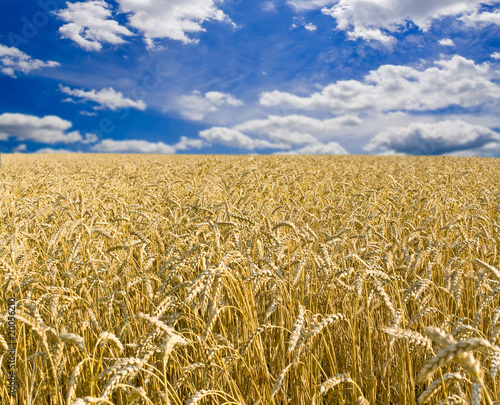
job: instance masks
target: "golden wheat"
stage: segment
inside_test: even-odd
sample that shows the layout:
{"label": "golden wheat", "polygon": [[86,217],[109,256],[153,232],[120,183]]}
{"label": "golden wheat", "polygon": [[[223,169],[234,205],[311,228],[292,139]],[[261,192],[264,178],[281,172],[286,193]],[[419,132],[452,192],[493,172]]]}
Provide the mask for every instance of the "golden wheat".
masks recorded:
{"label": "golden wheat", "polygon": [[[333,156],[223,156],[7,155],[2,159],[0,209],[0,374],[7,377],[11,327],[15,323],[17,399],[9,397],[6,382],[0,388],[0,403],[9,405],[158,404],[345,404],[487,403],[500,397],[498,337],[500,333],[500,260],[498,256],[500,198],[498,161],[480,158]],[[10,297],[16,301],[15,316],[8,314]]]}

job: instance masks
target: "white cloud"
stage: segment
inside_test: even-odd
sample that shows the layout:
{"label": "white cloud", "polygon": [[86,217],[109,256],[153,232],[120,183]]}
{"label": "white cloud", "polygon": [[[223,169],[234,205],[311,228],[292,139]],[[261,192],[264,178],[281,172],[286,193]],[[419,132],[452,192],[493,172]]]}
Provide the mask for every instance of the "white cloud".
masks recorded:
{"label": "white cloud", "polygon": [[38,150],[34,153],[41,154],[54,154],[71,153],[75,153],[75,152],[65,149],[59,149],[47,148],[43,148]]}
{"label": "white cloud", "polygon": [[322,110],[334,113],[339,113],[401,110],[418,111],[429,111],[456,105],[467,107],[477,106],[490,101],[500,99],[500,87],[491,81],[493,74],[488,63],[477,65],[472,60],[468,60],[460,56],[455,56],[451,59],[436,61],[435,66],[420,70],[405,66],[384,65],[366,75],[363,81],[348,80],[336,82],[325,87],[321,92],[315,93],[307,97],[302,97],[289,93],[275,91],[261,94],[260,103],[265,106],[280,106],[306,110]]}
{"label": "white cloud", "polygon": [[86,91],[82,89],[71,89],[68,87],[60,85],[60,90],[65,94],[80,98],[82,102],[91,101],[100,105],[94,107],[94,109],[105,109],[116,110],[122,108],[132,108],[140,110],[146,110],[146,104],[141,100],[137,101],[124,97],[122,93],[116,91],[112,88],[105,88],[97,92],[96,90]]}
{"label": "white cloud", "polygon": [[261,7],[262,10],[268,12],[276,12],[277,10],[277,6],[275,0],[271,0],[262,4]]}
{"label": "white cloud", "polygon": [[338,0],[288,0],[287,3],[288,4],[294,7],[295,9],[300,10],[312,10],[327,6],[334,4],[338,2]]}
{"label": "white cloud", "polygon": [[339,143],[335,142],[328,142],[330,143],[323,144],[319,143],[308,145],[302,148],[295,150],[287,152],[277,152],[277,154],[287,154],[291,155],[302,154],[327,155],[347,155],[349,154]]}
{"label": "white cloud", "polygon": [[207,130],[200,131],[200,137],[207,141],[233,147],[247,149],[254,149],[255,145],[254,140],[236,130],[222,127],[214,127]]}
{"label": "white cloud", "polygon": [[258,119],[247,121],[231,128],[223,127],[214,127],[200,132],[200,137],[209,142],[245,149],[280,149],[291,150],[297,147],[303,147],[293,152],[306,151],[302,153],[315,153],[314,150],[334,150],[332,149],[325,149],[324,142],[336,136],[341,129],[350,128],[360,124],[361,120],[355,116],[346,116],[322,120],[300,115],[281,116],[269,116],[265,119]]}
{"label": "white cloud", "polygon": [[177,151],[185,151],[193,148],[200,149],[205,146],[205,142],[201,139],[197,139],[181,136],[180,141],[173,145],[169,145],[162,142],[152,142],[144,140],[123,140],[105,139],[91,148],[94,152],[111,153],[134,153],[157,154],[173,154]]}
{"label": "white cloud", "polygon": [[486,25],[493,24],[500,25],[500,10],[497,9],[492,12],[479,12],[476,10],[459,18],[459,20],[463,21],[466,26],[473,27],[477,25]]}
{"label": "white cloud", "polygon": [[233,106],[241,106],[245,104],[232,95],[220,92],[209,92],[202,94],[197,90],[190,95],[186,95],[179,98],[176,103],[176,109],[185,117],[191,120],[201,121],[207,114],[215,112],[222,106],[226,105]]}
{"label": "white cloud", "polygon": [[393,127],[385,129],[379,133],[366,145],[365,150],[372,152],[382,152],[412,154],[434,155],[445,154],[462,151],[481,149],[487,145],[496,144],[497,150],[500,150],[500,134],[480,125],[472,125],[461,120],[453,121],[447,120],[435,123],[413,123],[405,127]]}
{"label": "white cloud", "polygon": [[306,30],[310,32],[313,32],[317,30],[317,26],[313,23],[312,22],[306,23],[303,16],[296,16],[292,19],[297,22],[292,24],[291,29],[295,29],[299,27],[299,25],[301,26]]}
{"label": "white cloud", "polygon": [[500,59],[500,52],[495,52],[489,56],[493,59],[497,59],[496,60]]}
{"label": "white cloud", "polygon": [[249,135],[257,136],[274,143],[287,145],[289,147],[296,145],[314,144],[318,142],[318,139],[327,139],[335,135],[335,133],[345,126],[352,127],[360,124],[361,120],[355,116],[347,116],[321,120],[301,115],[291,115],[282,117],[270,115],[267,119],[255,120],[251,120],[235,126],[233,129],[242,133]]}
{"label": "white cloud", "polygon": [[16,72],[21,72],[27,74],[33,70],[37,70],[46,67],[56,67],[61,65],[58,62],[50,61],[45,62],[37,59],[34,59],[25,53],[14,47],[10,47],[0,44],[0,72],[11,77],[16,78]]}
{"label": "white cloud", "polygon": [[20,153],[26,150],[27,148],[26,144],[21,144],[19,145],[13,149],[13,153]]}
{"label": "white cloud", "polygon": [[[380,67],[359,80],[337,81],[316,92],[305,96],[275,91],[261,94],[260,103],[265,107],[280,107],[313,112],[314,117],[305,113],[282,116],[270,115],[266,118],[246,120],[228,127],[218,126],[200,132],[200,137],[206,141],[249,150],[274,149],[281,153],[343,153],[347,150],[353,153],[361,153],[367,144],[374,153],[395,154],[411,153],[419,147],[422,153],[437,154],[474,152],[483,155],[500,154],[500,144],[496,140],[498,135],[489,128],[500,128],[500,119],[496,113],[500,99],[500,88],[496,83],[499,72],[495,72],[491,63],[477,64],[458,55],[451,58],[439,60],[432,64],[422,61],[417,67],[386,65]],[[428,139],[432,139],[432,148],[426,147]],[[320,118],[326,114],[333,118]]]}
{"label": "white cloud", "polygon": [[197,42],[197,40],[190,38],[189,34],[205,31],[202,25],[207,21],[223,21],[230,22],[229,17],[223,13],[223,11],[216,6],[217,0],[117,0],[121,8],[124,12],[129,13],[128,18],[131,26],[142,32],[149,47],[154,47],[153,40],[158,39],[167,38],[180,41],[183,43],[190,43]]}
{"label": "white cloud", "polygon": [[[432,24],[433,20],[447,16],[458,16],[465,13],[472,13],[482,4],[498,3],[498,0],[459,0],[339,0],[333,7],[321,9],[323,13],[336,19],[338,29],[347,32],[350,39],[376,40],[388,44],[393,43],[394,39],[390,34],[404,29],[406,23],[411,22],[424,31],[428,30]],[[488,16],[477,17],[473,16],[469,19],[496,19],[496,17]],[[303,4],[306,0],[289,0],[289,2]]]}
{"label": "white cloud", "polygon": [[204,141],[200,139],[189,138],[184,136],[181,136],[180,141],[176,144],[173,146],[176,151],[181,150],[188,150],[193,148],[200,149],[204,146]]}
{"label": "white cloud", "polygon": [[102,43],[109,43],[115,45],[126,43],[122,36],[130,36],[135,35],[129,30],[113,19],[110,5],[106,2],[102,0],[92,0],[92,1],[72,3],[66,2],[67,8],[54,13],[67,23],[60,27],[59,31],[62,37],[72,40],[85,50],[90,51],[100,51],[102,48]]}
{"label": "white cloud", "polygon": [[463,156],[477,156],[492,157],[496,157],[500,156],[500,142],[496,141],[485,144],[479,148],[466,151],[460,151],[448,154],[450,155]]}
{"label": "white cloud", "polygon": [[237,130],[223,127],[214,127],[200,132],[200,137],[210,143],[215,143],[231,147],[251,150],[256,149],[264,149],[268,148],[273,149],[279,149],[286,148],[288,144],[274,144],[265,140],[251,138]]}
{"label": "white cloud", "polygon": [[98,141],[98,139],[97,135],[90,133],[91,134],[86,134],[86,139],[81,142],[87,144],[91,143],[94,143]]}
{"label": "white cloud", "polygon": [[59,143],[91,142],[95,139],[95,135],[87,135],[86,139],[83,138],[79,131],[67,132],[72,126],[71,122],[62,119],[56,116],[46,116],[42,118],[30,115],[8,113],[0,114],[0,140],[6,140],[11,137],[15,137],[20,141],[32,141],[40,143],[52,144]]}
{"label": "white cloud", "polygon": [[106,139],[101,142],[93,146],[92,149],[94,152],[111,153],[136,153],[159,154],[171,154],[175,153],[175,148],[162,142],[151,142],[143,140],[120,140]]}
{"label": "white cloud", "polygon": [[451,39],[441,39],[439,42],[440,45],[444,46],[448,46],[452,47],[455,46],[454,41]]}
{"label": "white cloud", "polygon": [[[99,115],[95,112],[81,111],[80,111],[79,115],[90,116],[96,116]],[[65,101],[64,99],[63,101]]]}

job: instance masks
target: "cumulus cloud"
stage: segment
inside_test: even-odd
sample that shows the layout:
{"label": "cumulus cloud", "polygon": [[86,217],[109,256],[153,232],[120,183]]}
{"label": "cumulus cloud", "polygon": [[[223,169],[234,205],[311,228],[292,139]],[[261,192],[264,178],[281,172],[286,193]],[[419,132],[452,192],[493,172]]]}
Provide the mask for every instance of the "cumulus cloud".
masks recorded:
{"label": "cumulus cloud", "polygon": [[362,122],[357,116],[346,116],[323,120],[313,118],[301,115],[277,116],[270,115],[267,119],[251,120],[235,126],[233,129],[246,134],[260,137],[277,144],[290,146],[295,145],[314,144],[318,142],[318,139],[327,139],[335,135],[336,131],[343,127],[350,127],[358,125]]}
{"label": "cumulus cloud", "polygon": [[72,89],[68,87],[60,85],[60,91],[68,95],[80,98],[82,102],[90,101],[99,104],[93,108],[96,109],[105,109],[116,110],[122,108],[132,108],[140,110],[146,110],[146,104],[141,100],[137,101],[124,97],[122,93],[116,91],[112,88],[105,88],[99,91],[94,90],[88,91],[81,89]]}
{"label": "cumulus cloud", "polygon": [[313,32],[317,30],[317,26],[313,23],[311,22],[307,23],[304,18],[305,17],[300,16],[296,16],[292,19],[297,22],[292,24],[291,29],[295,29],[301,26],[306,30],[310,32]]}
{"label": "cumulus cloud", "polygon": [[233,129],[222,127],[214,127],[200,132],[200,137],[211,143],[213,142],[216,143],[229,146],[246,149],[254,149],[255,145],[254,140],[238,131]]}
{"label": "cumulus cloud", "polygon": [[128,14],[128,18],[131,26],[142,32],[149,47],[154,47],[153,40],[158,39],[167,38],[180,41],[185,44],[197,42],[197,40],[189,37],[189,34],[205,31],[202,24],[207,21],[223,21],[230,22],[229,17],[223,13],[223,11],[216,6],[217,0],[171,0],[167,1],[161,0],[117,0],[122,10]]}
{"label": "cumulus cloud", "polygon": [[308,145],[302,148],[296,150],[285,152],[277,152],[277,154],[287,154],[292,155],[303,154],[326,155],[347,155],[349,154],[339,143],[335,142],[328,142],[330,143],[323,144],[319,143]]}
{"label": "cumulus cloud", "polygon": [[451,39],[441,39],[439,42],[440,45],[445,46],[451,46],[449,47],[455,46],[454,41]]}
{"label": "cumulus cloud", "polygon": [[[497,141],[498,134],[490,129],[500,127],[500,120],[495,113],[500,97],[500,88],[496,83],[498,76],[491,63],[478,64],[459,55],[430,64],[422,62],[418,67],[386,65],[370,72],[360,80],[337,81],[314,93],[305,96],[277,91],[262,93],[259,101],[263,107],[281,107],[313,112],[310,116],[306,113],[283,116],[270,115],[266,118],[248,120],[230,127],[217,126],[200,132],[200,136],[204,141],[248,150],[273,149],[281,153],[344,153],[348,150],[354,153],[361,153],[364,145],[372,153],[397,154],[423,153],[432,154],[463,153],[470,151],[485,155],[500,153],[500,145]],[[333,118],[320,118],[325,112]],[[433,147],[427,145],[430,138]],[[478,116],[478,106],[481,112]]]}
{"label": "cumulus cloud", "polygon": [[176,151],[181,150],[188,150],[193,148],[200,149],[204,146],[204,142],[202,139],[198,139],[190,138],[183,136],[181,136],[180,141],[173,146]]}
{"label": "cumulus cloud", "polygon": [[388,128],[380,132],[366,145],[365,150],[370,152],[414,154],[423,155],[438,155],[470,150],[480,149],[495,143],[497,151],[499,150],[500,142],[500,134],[480,125],[473,125],[461,120],[453,121],[446,120],[435,123],[413,123],[405,127],[394,127]]}
{"label": "cumulus cloud", "polygon": [[92,1],[72,3],[66,3],[67,8],[54,12],[57,16],[67,23],[60,27],[59,32],[63,38],[72,40],[81,47],[88,51],[100,51],[102,48],[102,43],[107,43],[117,45],[125,43],[124,36],[130,36],[134,35],[131,31],[114,20],[111,10],[111,6],[106,2],[102,0],[92,0]]}
{"label": "cumulus cloud", "polygon": [[175,148],[162,142],[151,142],[143,140],[120,140],[106,139],[101,142],[93,146],[92,149],[94,152],[111,153],[136,153],[159,154],[171,154],[175,153]]}
{"label": "cumulus cloud", "polygon": [[12,150],[13,153],[20,153],[24,152],[27,148],[26,144],[21,144],[19,145]]}
{"label": "cumulus cloud", "polygon": [[260,103],[265,106],[279,106],[305,110],[321,110],[337,113],[404,110],[411,111],[430,111],[455,105],[459,105],[466,108],[479,105],[500,98],[500,87],[490,80],[493,76],[489,63],[477,64],[460,56],[455,56],[451,59],[437,61],[434,66],[421,70],[406,66],[384,65],[366,75],[362,81],[350,80],[336,82],[325,87],[321,92],[315,93],[307,97],[302,97],[289,93],[278,91],[269,92],[261,94]]}
{"label": "cumulus cloud", "polygon": [[214,143],[236,148],[251,150],[258,149],[278,149],[287,148],[288,144],[274,144],[271,142],[265,140],[252,138],[235,129],[223,127],[213,127],[211,128],[200,132],[200,137],[209,143]]}
{"label": "cumulus cloud", "polygon": [[[376,40],[388,44],[393,43],[394,39],[391,34],[401,30],[410,22],[424,31],[428,30],[432,24],[433,20],[448,16],[457,16],[467,13],[474,13],[482,3],[498,3],[498,0],[463,0],[459,1],[453,0],[339,0],[332,8],[325,7],[321,10],[324,14],[329,15],[335,19],[339,30],[347,31],[348,37],[354,39]],[[478,14],[483,17],[470,16],[471,19],[492,19],[497,17]],[[305,0],[296,0],[300,4],[305,3]],[[288,0],[294,4],[295,0]]]}
{"label": "cumulus cloud", "polygon": [[198,91],[194,91],[191,95],[186,95],[179,98],[176,103],[176,109],[185,117],[191,120],[199,121],[203,119],[207,114],[215,112],[222,106],[226,105],[233,106],[241,106],[245,104],[233,96],[233,95],[220,92],[208,92],[203,94]]}
{"label": "cumulus cloud", "polygon": [[50,61],[45,62],[37,59],[34,59],[25,53],[14,47],[10,47],[0,44],[0,72],[11,77],[16,78],[16,73],[21,72],[27,74],[32,71],[47,67],[56,67],[61,65],[58,62]]}
{"label": "cumulus cloud", "polygon": [[338,0],[288,0],[287,3],[288,4],[294,7],[295,9],[300,10],[312,10],[320,8],[334,4],[338,2]]}
{"label": "cumulus cloud", "polygon": [[32,141],[40,143],[52,144],[59,143],[92,142],[95,141],[95,135],[88,134],[84,140],[79,131],[67,132],[72,126],[71,122],[62,119],[56,116],[46,116],[41,118],[36,116],[14,113],[5,113],[0,115],[0,140],[6,140],[11,137],[13,137],[20,141]]}
{"label": "cumulus cloud", "polygon": [[35,153],[40,154],[53,154],[72,153],[76,153],[70,150],[64,149],[45,148],[38,149],[40,150],[35,151]]}
{"label": "cumulus cloud", "polygon": [[179,151],[184,151],[194,148],[199,149],[206,145],[202,139],[197,139],[181,136],[180,141],[173,145],[166,144],[163,142],[152,142],[144,140],[123,140],[105,139],[99,143],[92,146],[91,151],[103,153],[134,153],[157,154],[173,154]]}
{"label": "cumulus cloud", "polygon": [[496,60],[500,59],[500,52],[495,52],[489,56],[493,59],[497,59]]}
{"label": "cumulus cloud", "polygon": [[272,149],[293,150],[297,153],[315,153],[313,150],[330,150],[334,149],[325,149],[324,142],[330,140],[342,129],[360,125],[361,121],[357,116],[346,116],[323,120],[300,115],[293,115],[281,117],[272,115],[264,119],[250,120],[230,128],[224,127],[214,127],[200,132],[200,137],[210,143],[215,143],[249,150],[262,149]]}
{"label": "cumulus cloud", "polygon": [[480,12],[476,10],[459,18],[466,26],[473,27],[479,25],[488,25],[493,24],[500,25],[500,10],[497,9],[492,12]]}

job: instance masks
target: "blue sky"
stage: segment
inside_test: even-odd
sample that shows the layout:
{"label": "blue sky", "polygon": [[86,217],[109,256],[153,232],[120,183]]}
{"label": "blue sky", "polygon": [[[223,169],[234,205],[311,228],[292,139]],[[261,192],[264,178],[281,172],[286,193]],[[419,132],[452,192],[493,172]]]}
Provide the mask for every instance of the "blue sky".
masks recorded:
{"label": "blue sky", "polygon": [[54,152],[58,151],[115,153],[360,154],[500,156],[500,0],[485,2],[473,0],[258,0],[251,2],[243,0],[100,0],[78,1],[44,0],[3,3],[0,30],[0,153]]}

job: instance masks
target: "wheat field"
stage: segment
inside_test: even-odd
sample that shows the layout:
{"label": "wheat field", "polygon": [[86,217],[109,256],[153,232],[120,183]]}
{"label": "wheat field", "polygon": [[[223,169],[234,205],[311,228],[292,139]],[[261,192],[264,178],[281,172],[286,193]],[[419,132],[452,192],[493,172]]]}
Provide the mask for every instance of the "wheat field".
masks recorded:
{"label": "wheat field", "polygon": [[[1,404],[256,404],[499,404],[500,262],[497,252],[499,237],[500,172],[497,159],[436,157],[216,156],[2,155],[0,216]],[[17,398],[10,396],[6,378],[9,372],[9,299],[15,300]]]}

